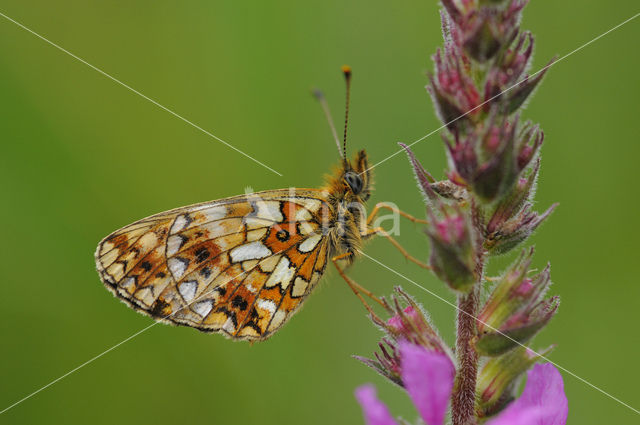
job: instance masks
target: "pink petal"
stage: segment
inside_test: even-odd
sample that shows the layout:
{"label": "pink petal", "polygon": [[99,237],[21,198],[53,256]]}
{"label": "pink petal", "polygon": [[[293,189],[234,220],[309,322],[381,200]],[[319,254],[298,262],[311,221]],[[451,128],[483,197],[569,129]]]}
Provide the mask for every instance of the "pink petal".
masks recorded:
{"label": "pink petal", "polygon": [[514,402],[496,418],[486,423],[485,425],[533,425],[545,422],[538,422],[545,417],[544,410],[539,407],[532,407],[516,408]]}
{"label": "pink petal", "polygon": [[531,406],[539,406],[544,408],[545,412],[545,419],[535,424],[538,425],[565,425],[568,417],[568,401],[564,392],[564,388],[562,376],[552,363],[546,363],[544,364],[537,364],[528,374],[527,382],[524,390],[518,402],[525,403]]}
{"label": "pink petal", "polygon": [[527,382],[523,394],[495,419],[490,421],[485,425],[566,425],[568,413],[568,402],[564,390],[562,377],[556,368],[550,363],[545,364],[537,364],[528,374]]}
{"label": "pink petal", "polygon": [[378,399],[376,393],[376,388],[372,385],[364,385],[355,389],[355,395],[362,408],[365,419],[366,425],[397,425],[396,421],[394,420],[385,404]]}
{"label": "pink petal", "polygon": [[406,389],[424,421],[429,425],[443,425],[454,381],[455,369],[449,357],[440,353],[430,352],[419,346],[404,342],[400,346],[402,373],[402,380]]}

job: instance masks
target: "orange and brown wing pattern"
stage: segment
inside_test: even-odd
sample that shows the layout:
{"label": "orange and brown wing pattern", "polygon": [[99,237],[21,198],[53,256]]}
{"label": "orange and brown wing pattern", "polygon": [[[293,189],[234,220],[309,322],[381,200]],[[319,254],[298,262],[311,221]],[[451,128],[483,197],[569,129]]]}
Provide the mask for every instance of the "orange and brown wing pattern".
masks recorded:
{"label": "orange and brown wing pattern", "polygon": [[96,253],[97,268],[103,282],[113,293],[135,309],[159,320],[192,327],[209,332],[219,332],[236,339],[259,340],[267,338],[288,320],[317,283],[325,269],[328,252],[328,242],[325,236],[327,204],[318,190],[301,189],[272,191],[237,197],[173,210],[141,220],[111,234],[99,244]]}

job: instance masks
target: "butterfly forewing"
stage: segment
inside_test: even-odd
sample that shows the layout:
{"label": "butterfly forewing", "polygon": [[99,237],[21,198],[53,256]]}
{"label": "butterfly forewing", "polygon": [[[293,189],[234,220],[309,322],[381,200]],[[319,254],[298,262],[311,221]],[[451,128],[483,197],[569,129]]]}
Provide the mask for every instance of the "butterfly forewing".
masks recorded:
{"label": "butterfly forewing", "polygon": [[326,234],[329,207],[322,191],[310,189],[288,189],[251,194],[177,209],[146,218],[114,232],[99,244],[96,253],[96,262],[101,278],[114,294],[136,309],[157,319],[213,332],[221,332],[233,338],[254,340],[265,339],[282,326],[295,312],[323,274],[326,264],[329,245]]}

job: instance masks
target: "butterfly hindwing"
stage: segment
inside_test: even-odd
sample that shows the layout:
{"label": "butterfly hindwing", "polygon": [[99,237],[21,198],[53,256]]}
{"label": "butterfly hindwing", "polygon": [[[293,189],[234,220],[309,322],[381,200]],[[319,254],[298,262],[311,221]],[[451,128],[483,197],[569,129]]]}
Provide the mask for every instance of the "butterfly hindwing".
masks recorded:
{"label": "butterfly hindwing", "polygon": [[279,328],[299,307],[323,274],[326,264],[328,245],[324,230],[328,207],[320,190],[296,189],[263,192],[195,205],[166,212],[141,220],[115,232],[100,243],[96,252],[96,262],[101,278],[114,294],[139,311],[160,320],[193,327],[206,331],[224,333],[233,338],[254,340],[265,339]]}

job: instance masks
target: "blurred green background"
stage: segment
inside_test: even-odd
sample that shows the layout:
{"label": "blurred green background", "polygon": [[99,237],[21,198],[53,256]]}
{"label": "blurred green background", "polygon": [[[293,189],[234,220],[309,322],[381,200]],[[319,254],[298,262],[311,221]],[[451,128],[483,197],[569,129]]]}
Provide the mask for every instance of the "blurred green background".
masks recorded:
{"label": "blurred green background", "polygon": [[[259,190],[293,186],[316,187],[338,156],[320,109],[308,92],[316,84],[324,89],[337,121],[341,121],[344,90],[338,67],[347,62],[354,68],[350,149],[367,148],[373,163],[398,150],[396,141],[410,142],[439,127],[424,87],[431,54],[441,42],[436,1],[177,2],[171,1],[2,1],[0,11],[281,172],[280,178],[0,16],[0,219],[4,222],[0,261],[2,272],[0,385],[0,410],[152,323],[121,304],[104,289],[94,269],[93,252],[98,241],[113,230],[148,215],[179,206],[243,193],[246,186]],[[638,318],[640,291],[638,284],[638,112],[640,19],[610,34],[554,66],[524,115],[541,123],[547,135],[537,201],[540,210],[557,201],[561,206],[535,236],[537,266],[552,262],[553,292],[562,296],[561,312],[532,345],[539,348],[557,342],[552,360],[635,407],[640,408]],[[413,420],[417,416],[404,394],[352,359],[351,354],[370,355],[380,335],[333,269],[299,315],[271,340],[251,346],[186,328],[154,327],[0,416],[0,423],[65,423],[350,424],[363,423],[352,390],[364,382],[374,382],[394,414]],[[563,55],[638,12],[636,0],[555,2],[535,0],[526,9],[522,26],[537,35],[535,69],[555,54]],[[570,405],[570,424],[638,423],[637,414],[563,372]],[[452,341],[454,310],[364,258],[351,269],[351,276],[379,294],[389,294],[394,285],[403,284],[429,311],[443,334]],[[399,155],[377,167],[375,201],[393,201],[412,214],[423,215],[421,199],[404,156]],[[383,239],[370,242],[367,253],[443,296],[453,298],[434,277],[409,263]],[[436,134],[414,147],[427,169],[441,177],[446,157]],[[428,246],[419,228],[403,221],[400,239],[411,252],[426,258]],[[493,272],[513,258],[508,256],[492,266]]]}

